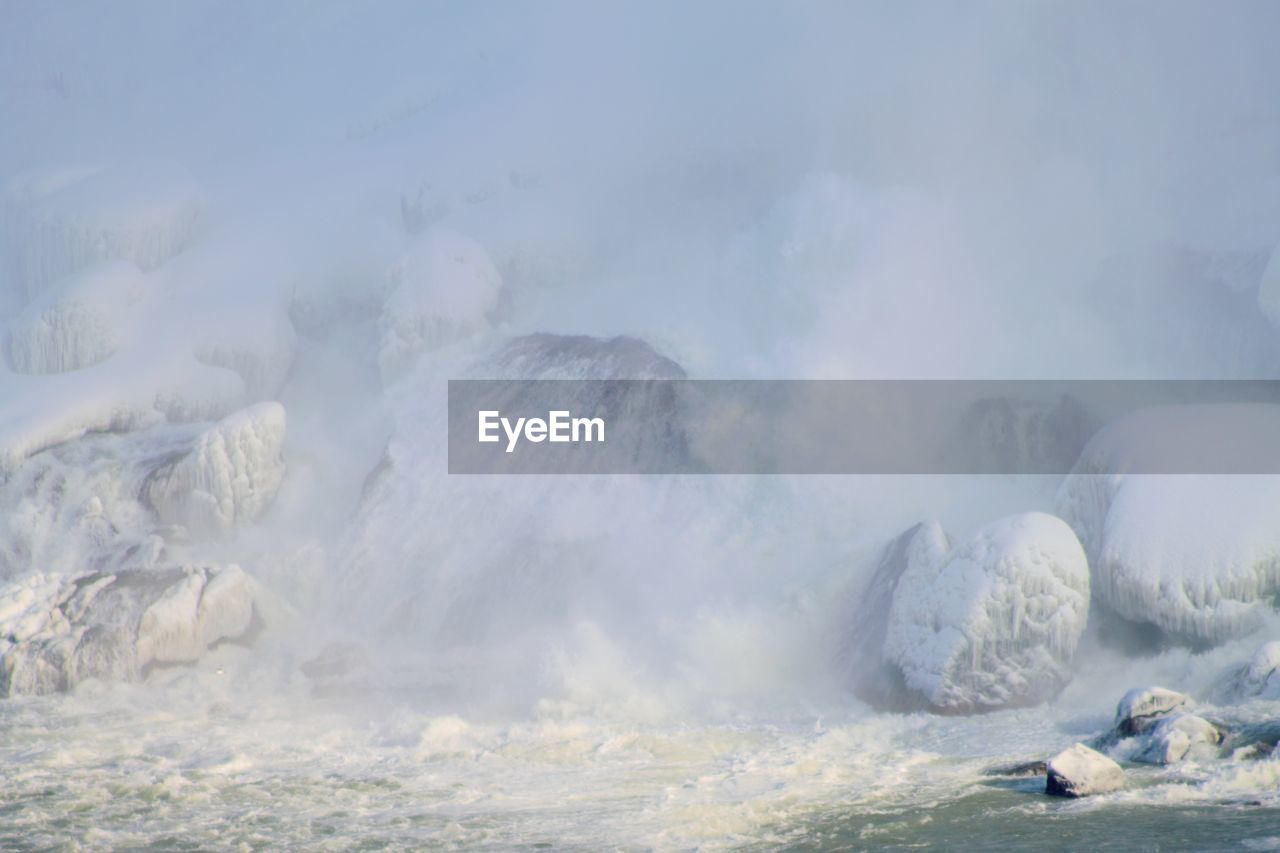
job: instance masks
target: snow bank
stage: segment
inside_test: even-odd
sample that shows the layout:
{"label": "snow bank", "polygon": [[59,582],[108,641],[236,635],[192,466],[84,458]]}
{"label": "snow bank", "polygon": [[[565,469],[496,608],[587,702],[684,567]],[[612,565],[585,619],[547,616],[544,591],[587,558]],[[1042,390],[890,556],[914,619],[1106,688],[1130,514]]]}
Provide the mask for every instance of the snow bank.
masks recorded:
{"label": "snow bank", "polygon": [[[1089,603],[1089,575],[1084,553],[1071,530],[1059,519],[1038,512],[1004,518],[979,530],[970,541],[943,554],[932,548],[910,554],[894,591],[882,655],[885,662],[900,670],[906,687],[920,696],[934,711],[959,713],[1035,703],[1053,696],[1070,678],[1072,657],[1085,626]],[[946,540],[937,528],[928,537],[934,543]]]}
{"label": "snow bank", "polygon": [[182,249],[193,237],[202,206],[199,190],[189,176],[177,169],[71,167],[30,172],[11,180],[5,199],[6,238],[16,262],[18,278],[28,295],[34,295],[58,279],[94,263],[112,259],[129,260],[145,271],[156,267]]}
{"label": "snow bank", "polygon": [[396,263],[391,272],[394,287],[384,305],[379,323],[380,335],[379,366],[385,379],[394,378],[420,353],[475,335],[489,327],[488,315],[497,307],[502,285],[501,276],[479,243],[457,233],[436,229],[421,235]]}
{"label": "snow bank", "polygon": [[1077,743],[1060,753],[1047,763],[1046,794],[1067,797],[1080,797],[1111,792],[1123,788],[1125,782],[1123,770],[1115,761],[1082,744]]}
{"label": "snow bank", "polygon": [[199,535],[228,535],[241,522],[256,519],[272,501],[283,480],[285,469],[281,453],[286,431],[286,418],[283,406],[275,402],[258,404],[229,416],[197,436],[190,452],[155,472],[146,485],[146,499],[165,523],[184,525]]}
{"label": "snow bank", "polygon": [[130,311],[143,297],[147,283],[135,265],[124,262],[111,262],[74,274],[36,297],[9,325],[7,351],[10,369],[18,373],[38,375],[79,370],[99,363],[115,353],[123,338],[129,334]]}
{"label": "snow bank", "polygon": [[1195,644],[1215,644],[1255,629],[1280,591],[1280,475],[1165,475],[1121,473],[1131,464],[1141,469],[1159,450],[1160,439],[1176,432],[1201,431],[1210,436],[1244,418],[1280,429],[1280,406],[1183,406],[1141,410],[1106,427],[1092,440],[1058,494],[1057,511],[1076,531],[1090,559],[1094,592],[1100,602],[1127,620],[1154,625],[1174,639]]}
{"label": "snow bank", "polygon": [[251,580],[235,565],[219,567],[192,567],[125,570],[113,573],[96,573],[73,577],[37,573],[0,591],[0,696],[64,691],[87,679],[134,680],[143,676],[151,665],[193,662],[218,641],[245,638],[254,622],[254,594]]}

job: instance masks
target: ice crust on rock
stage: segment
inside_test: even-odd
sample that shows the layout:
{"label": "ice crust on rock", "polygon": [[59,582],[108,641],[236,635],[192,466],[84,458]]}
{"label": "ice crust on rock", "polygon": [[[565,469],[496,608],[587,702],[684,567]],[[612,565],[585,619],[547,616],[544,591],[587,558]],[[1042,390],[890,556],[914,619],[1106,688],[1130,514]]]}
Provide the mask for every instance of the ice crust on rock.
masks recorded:
{"label": "ice crust on rock", "polygon": [[1114,760],[1078,742],[1057,755],[1047,763],[1046,794],[1067,797],[1081,797],[1111,792],[1124,788],[1125,780],[1123,770]]}
{"label": "ice crust on rock", "polygon": [[[901,672],[906,688],[919,695],[932,710],[949,713],[963,713],[1040,702],[1054,695],[1070,679],[1072,658],[1085,626],[1089,607],[1089,574],[1083,551],[1069,527],[1060,519],[1041,513],[1028,513],[1004,518],[979,530],[971,540],[943,553],[911,554],[894,590],[882,658]],[[929,542],[947,541],[940,529],[930,531]]]}
{"label": "ice crust on rock", "polygon": [[1241,686],[1245,695],[1271,699],[1280,698],[1280,641],[1272,641],[1263,645],[1253,654],[1242,675]]}
{"label": "ice crust on rock", "polygon": [[1092,439],[1057,496],[1057,513],[1075,529],[1089,557],[1096,600],[1127,621],[1157,626],[1169,638],[1195,645],[1217,644],[1255,629],[1271,608],[1280,586],[1280,475],[1122,474],[1130,464],[1142,468],[1159,450],[1160,439],[1174,434],[1219,436],[1245,422],[1280,430],[1280,406],[1256,405],[1163,406],[1140,410],[1107,426]]}
{"label": "ice crust on rock", "polygon": [[134,308],[145,294],[147,282],[136,266],[125,262],[114,262],[96,266],[71,276],[38,296],[10,323],[7,338],[8,365],[16,373],[38,375],[74,371],[100,363],[112,355],[129,332]]}
{"label": "ice crust on rock", "polygon": [[34,295],[58,279],[94,263],[114,259],[131,261],[144,270],[155,268],[182,249],[193,237],[203,206],[199,190],[192,179],[178,169],[111,167],[67,167],[29,172],[10,180],[5,199],[6,234],[17,265],[18,276],[29,295]]}
{"label": "ice crust on rock", "polygon": [[286,429],[285,409],[278,402],[257,404],[227,417],[198,435],[190,452],[155,472],[146,485],[146,498],[164,523],[184,525],[197,534],[226,536],[240,523],[256,519],[272,501],[283,480],[285,469],[282,452]]}
{"label": "ice crust on rock", "polygon": [[901,670],[881,657],[888,631],[891,606],[901,577],[912,562],[940,562],[951,548],[951,542],[939,524],[931,522],[917,524],[894,539],[882,551],[875,571],[858,593],[846,619],[847,630],[840,647],[840,663],[850,680],[851,686],[858,697],[879,708],[906,710],[917,704],[918,699],[904,687]]}
{"label": "ice crust on rock", "polygon": [[0,589],[0,696],[52,693],[67,690],[87,679],[137,680],[151,665],[192,663],[219,641],[244,638],[254,625],[255,593],[251,579],[236,565],[123,570],[112,573],[93,573],[74,577],[52,574],[35,574]]}
{"label": "ice crust on rock", "polygon": [[1216,758],[1218,746],[1223,742],[1223,733],[1213,724],[1201,717],[1191,713],[1174,713],[1159,720],[1145,737],[1145,742],[1133,757],[1134,761],[1156,764],[1168,764],[1183,760],[1194,752]]}
{"label": "ice crust on rock", "polygon": [[1119,734],[1126,737],[1143,733],[1149,730],[1166,716],[1187,706],[1190,701],[1186,695],[1157,686],[1130,689],[1121,699],[1117,706],[1115,716],[1115,727]]}
{"label": "ice crust on rock", "polygon": [[432,229],[419,236],[395,264],[391,272],[393,287],[384,305],[379,324],[380,335],[379,366],[385,379],[391,379],[403,372],[417,354],[468,338],[489,327],[489,315],[497,307],[503,279],[482,246],[462,234],[440,229]]}

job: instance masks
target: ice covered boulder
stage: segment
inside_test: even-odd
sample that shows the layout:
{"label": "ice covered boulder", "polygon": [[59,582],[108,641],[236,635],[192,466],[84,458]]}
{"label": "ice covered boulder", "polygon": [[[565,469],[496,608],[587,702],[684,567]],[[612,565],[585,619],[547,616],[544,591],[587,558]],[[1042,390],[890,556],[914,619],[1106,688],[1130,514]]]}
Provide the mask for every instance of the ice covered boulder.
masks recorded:
{"label": "ice covered boulder", "polygon": [[1135,688],[1127,692],[1118,703],[1115,715],[1115,728],[1120,735],[1126,737],[1141,734],[1151,729],[1166,716],[1187,706],[1189,701],[1186,695],[1158,686]]}
{"label": "ice covered boulder", "polygon": [[1069,527],[1058,518],[1037,512],[1003,518],[979,530],[969,541],[947,551],[939,546],[947,539],[937,526],[925,536],[929,546],[911,552],[894,590],[882,654],[883,661],[900,671],[904,686],[935,712],[963,713],[1037,703],[1053,696],[1070,679],[1072,658],[1086,622],[1089,604],[1089,573],[1083,550]]}
{"label": "ice covered boulder", "polygon": [[889,614],[899,581],[910,564],[940,561],[951,548],[951,542],[938,523],[920,523],[910,528],[891,541],[880,554],[875,570],[865,585],[860,588],[845,617],[847,629],[841,641],[838,662],[845,673],[855,694],[865,702],[882,709],[907,710],[919,701],[904,685],[901,670],[881,657],[889,627]]}
{"label": "ice covered boulder", "polygon": [[1159,465],[1170,447],[1198,445],[1229,452],[1254,436],[1280,432],[1280,405],[1219,405],[1154,407],[1138,411],[1107,426],[1093,438],[1059,491],[1056,511],[1075,529],[1089,557],[1095,598],[1110,611],[1129,622],[1153,626],[1165,637],[1194,646],[1212,645],[1255,629],[1271,610],[1280,588],[1280,475],[1172,474],[1124,473]]}
{"label": "ice covered boulder", "polygon": [[1244,695],[1272,699],[1280,698],[1280,641],[1272,641],[1261,646],[1253,655],[1243,671],[1241,679],[1241,691]]}
{"label": "ice covered boulder", "polygon": [[197,436],[191,449],[179,458],[160,468],[151,476],[145,487],[147,500],[164,523],[183,525],[198,535],[226,536],[240,523],[256,519],[272,501],[283,479],[285,470],[282,453],[286,429],[285,409],[277,402],[257,404],[223,419]]}
{"label": "ice covered boulder", "polygon": [[501,276],[483,248],[473,240],[451,231],[435,229],[420,235],[396,263],[391,272],[393,287],[384,305],[379,324],[380,335],[379,366],[385,379],[394,378],[419,354],[474,335],[489,327],[489,315],[497,306],[502,287]]}
{"label": "ice covered boulder", "polygon": [[1193,752],[1215,758],[1224,737],[1218,727],[1201,717],[1188,713],[1174,713],[1159,720],[1145,737],[1145,741],[1133,757],[1134,761],[1156,764],[1168,764],[1183,760]]}
{"label": "ice covered boulder", "polygon": [[1115,761],[1083,744],[1077,743],[1055,756],[1047,764],[1046,794],[1067,797],[1081,797],[1112,792],[1123,788],[1125,782],[1123,770]]}
{"label": "ice covered boulder", "polygon": [[193,237],[202,207],[200,192],[190,177],[180,169],[155,167],[97,167],[91,166],[41,170],[25,173],[11,180],[4,198],[5,237],[16,263],[18,278],[28,295],[34,295],[64,276],[94,263],[114,259],[131,261],[145,271],[154,268],[181,250]]}
{"label": "ice covered boulder", "polygon": [[10,324],[6,341],[9,367],[16,373],[38,375],[78,370],[100,363],[114,353],[129,330],[134,307],[142,300],[146,290],[146,280],[135,265],[125,262],[108,262],[69,276],[32,300]]}
{"label": "ice covered boulder", "polygon": [[87,679],[135,680],[145,675],[149,667],[194,662],[217,642],[244,638],[252,631],[255,615],[255,591],[249,577],[237,566],[121,570],[113,573],[94,573],[73,578],[62,575],[34,575],[0,589],[0,696],[50,693],[66,690]]}

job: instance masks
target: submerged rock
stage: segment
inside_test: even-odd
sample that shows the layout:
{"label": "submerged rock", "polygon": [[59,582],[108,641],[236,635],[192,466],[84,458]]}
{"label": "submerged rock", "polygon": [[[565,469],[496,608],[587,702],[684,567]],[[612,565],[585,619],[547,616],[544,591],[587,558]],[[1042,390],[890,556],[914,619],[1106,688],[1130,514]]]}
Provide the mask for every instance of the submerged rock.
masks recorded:
{"label": "submerged rock", "polygon": [[1057,755],[1047,763],[1046,794],[1065,797],[1080,797],[1111,792],[1122,788],[1125,782],[1123,770],[1115,761],[1083,744],[1077,743]]}
{"label": "submerged rock", "polygon": [[1158,686],[1135,688],[1127,692],[1118,703],[1115,718],[1115,726],[1118,733],[1125,737],[1139,735],[1153,728],[1167,715],[1185,707],[1189,700],[1186,695]]}

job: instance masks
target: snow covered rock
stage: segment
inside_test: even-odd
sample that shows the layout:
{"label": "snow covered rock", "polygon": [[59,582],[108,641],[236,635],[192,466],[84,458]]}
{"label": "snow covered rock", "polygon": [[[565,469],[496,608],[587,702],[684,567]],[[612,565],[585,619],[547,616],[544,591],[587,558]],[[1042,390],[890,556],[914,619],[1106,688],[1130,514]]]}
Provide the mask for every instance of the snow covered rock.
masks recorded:
{"label": "snow covered rock", "polygon": [[861,699],[881,709],[906,710],[918,702],[906,688],[899,669],[881,658],[889,626],[889,616],[894,595],[901,577],[911,563],[940,561],[952,547],[943,529],[937,523],[919,523],[896,537],[881,553],[876,569],[864,587],[860,589],[846,619],[847,631],[839,648],[840,662],[856,695]]}
{"label": "snow covered rock", "polygon": [[116,351],[129,320],[130,309],[143,297],[147,283],[136,267],[124,262],[114,262],[97,266],[72,276],[38,296],[10,323],[7,341],[8,363],[13,372],[37,375],[77,370],[102,362]]}
{"label": "snow covered rock", "polygon": [[1270,610],[1280,589],[1280,475],[1215,475],[1122,473],[1157,463],[1165,447],[1188,446],[1186,442],[1238,444],[1223,436],[1242,429],[1247,436],[1280,431],[1280,405],[1153,406],[1108,425],[1093,438],[1058,493],[1057,512],[1074,528],[1089,557],[1096,600],[1125,621],[1155,626],[1166,637],[1195,646],[1216,644],[1255,629]]}
{"label": "snow covered rock", "polygon": [[156,267],[182,249],[192,239],[202,208],[200,193],[191,178],[179,170],[155,168],[129,168],[71,167],[28,172],[10,181],[5,198],[5,233],[17,266],[18,277],[27,294],[34,295],[62,277],[97,262],[114,259],[131,261],[145,271]]}
{"label": "snow covered rock", "polygon": [[1039,512],[1004,518],[979,530],[970,541],[946,552],[939,547],[947,539],[935,523],[927,536],[931,546],[912,552],[898,580],[890,608],[882,658],[901,672],[905,686],[936,712],[962,713],[1038,703],[1052,696],[1070,679],[1072,658],[1086,622],[1089,603],[1089,576],[1084,554],[1073,533],[1062,520]]}
{"label": "snow covered rock", "polygon": [[1047,763],[1046,794],[1067,797],[1081,797],[1112,792],[1124,787],[1124,772],[1116,762],[1104,755],[1082,744],[1077,743],[1060,753]]}
{"label": "snow covered rock", "polygon": [[1143,733],[1154,727],[1158,722],[1171,713],[1186,707],[1189,701],[1186,695],[1157,686],[1135,688],[1127,692],[1118,703],[1115,716],[1115,726],[1120,735],[1127,737]]}
{"label": "snow covered rock", "polygon": [[502,287],[501,276],[479,243],[457,233],[436,229],[421,235],[395,265],[391,273],[394,286],[384,306],[379,323],[380,335],[379,366],[385,379],[392,379],[404,369],[416,355],[474,335],[489,327],[489,315],[497,306]]}
{"label": "snow covered rock", "polygon": [[245,638],[254,623],[254,591],[248,576],[235,565],[219,567],[187,567],[163,569],[133,569],[110,573],[94,573],[77,577],[37,574],[0,589],[0,696],[50,693],[66,690],[87,679],[134,680],[145,675],[149,666],[193,662],[219,641]]}
{"label": "snow covered rock", "polygon": [[257,404],[227,417],[197,436],[191,451],[155,472],[146,485],[146,497],[164,523],[184,525],[199,535],[224,536],[232,532],[239,523],[257,518],[273,500],[285,474],[282,451],[286,430],[285,410],[278,402]]}
{"label": "snow covered rock", "polygon": [[1193,751],[1216,757],[1218,747],[1223,741],[1223,733],[1213,724],[1199,716],[1187,713],[1177,713],[1162,717],[1145,738],[1145,743],[1133,757],[1135,761],[1156,764],[1168,764],[1180,761]]}

